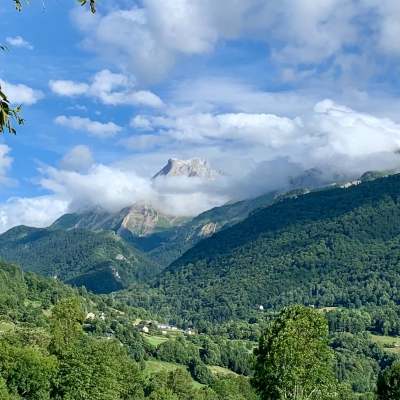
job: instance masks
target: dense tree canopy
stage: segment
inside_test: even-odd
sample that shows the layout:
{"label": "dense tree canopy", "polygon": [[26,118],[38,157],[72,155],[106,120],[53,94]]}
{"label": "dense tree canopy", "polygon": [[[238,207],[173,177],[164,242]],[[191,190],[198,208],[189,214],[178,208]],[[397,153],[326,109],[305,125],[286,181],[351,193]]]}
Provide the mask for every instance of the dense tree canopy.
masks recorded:
{"label": "dense tree canopy", "polygon": [[391,367],[385,370],[381,377],[379,378],[377,387],[378,399],[381,400],[393,400],[400,399],[400,360],[395,361]]}
{"label": "dense tree canopy", "polygon": [[128,286],[131,282],[140,281],[152,277],[161,271],[161,267],[152,261],[138,250],[124,241],[112,232],[94,232],[83,229],[74,229],[65,231],[17,226],[0,235],[0,255],[3,259],[19,263],[23,268],[48,277],[55,276],[59,279],[78,286],[85,286],[89,290],[98,293],[109,293]]}
{"label": "dense tree canopy", "polygon": [[269,325],[265,333],[261,336],[258,348],[254,352],[256,358],[252,383],[263,400],[312,400],[333,399],[336,392],[336,384],[333,372],[333,352],[328,345],[328,327],[324,316],[318,311],[302,306],[291,306],[283,309],[278,318]]}
{"label": "dense tree canopy", "polygon": [[[373,305],[392,305],[400,303],[399,279],[400,241],[400,174],[344,189],[339,188],[317,191],[294,198],[288,198],[253,213],[243,221],[202,241],[189,250],[146,287],[133,286],[131,291],[119,293],[120,298],[132,304],[159,312],[164,309],[181,318],[182,322],[199,324],[201,320],[218,323],[260,315],[259,307],[278,310],[289,304],[308,304],[320,307],[339,306],[350,308]],[[385,329],[391,331],[393,327],[386,324]]]}

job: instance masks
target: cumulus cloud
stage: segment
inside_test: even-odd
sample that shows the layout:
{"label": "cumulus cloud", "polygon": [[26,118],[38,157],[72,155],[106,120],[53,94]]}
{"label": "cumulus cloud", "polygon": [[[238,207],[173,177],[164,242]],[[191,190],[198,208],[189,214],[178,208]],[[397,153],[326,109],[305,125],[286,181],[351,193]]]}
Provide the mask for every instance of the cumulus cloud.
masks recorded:
{"label": "cumulus cloud", "polygon": [[[214,109],[192,113],[192,109],[172,107],[162,116],[147,115],[137,116],[136,121],[148,121],[147,128],[153,130],[147,134],[139,133],[126,140],[123,144],[136,150],[129,158],[110,165],[93,163],[90,151],[86,146],[78,146],[65,155],[58,168],[44,165],[40,169],[40,176],[35,182],[59,203],[58,212],[78,212],[100,207],[109,212],[115,212],[136,202],[145,202],[174,215],[195,215],[205,210],[220,205],[233,198],[245,198],[262,194],[272,190],[280,191],[303,185],[309,187],[355,179],[368,170],[392,170],[400,167],[400,156],[396,153],[400,148],[400,125],[392,120],[357,111],[328,99],[317,103],[301,116],[289,118],[265,113],[219,113]],[[199,178],[177,177],[151,179],[165,164],[169,157],[187,158],[199,156],[210,160],[213,167],[230,174],[212,181],[203,181]],[[0,207],[3,217],[15,223],[17,217],[13,216],[16,209],[6,205]],[[48,218],[44,216],[40,226],[48,222]],[[149,148],[150,152],[136,151]],[[26,198],[24,204],[30,204]]]}
{"label": "cumulus cloud", "polygon": [[41,167],[42,177],[38,183],[44,188],[52,192],[61,198],[69,199],[69,210],[76,211],[89,209],[94,206],[100,206],[109,211],[117,211],[138,199],[148,200],[154,197],[154,192],[148,179],[138,176],[135,172],[101,164],[94,164],[85,172],[81,172],[61,170],[51,167]]}
{"label": "cumulus cloud", "polygon": [[[171,94],[173,100],[179,104],[188,104],[192,105],[190,111],[194,113],[208,105],[211,110],[216,107],[223,108],[227,108],[235,112],[240,111],[247,113],[256,113],[267,112],[272,114],[288,116],[295,116],[306,113],[319,99],[319,94],[309,91],[271,92],[263,91],[250,85],[231,80],[225,77],[203,77],[199,79],[183,81],[178,84],[172,89]],[[193,110],[193,104],[200,106]]]}
{"label": "cumulus cloud", "polygon": [[172,1],[144,0],[140,9],[136,6],[122,9],[113,8],[105,15],[89,20],[88,15],[77,11],[72,15],[78,29],[84,33],[83,47],[96,52],[125,70],[131,70],[142,79],[157,80],[163,77],[179,57],[209,53],[214,50],[220,41],[247,38],[267,43],[271,47],[274,60],[285,69],[285,79],[309,79],[317,74],[316,65],[320,65],[333,77],[339,69],[344,74],[360,78],[357,74],[360,67],[369,76],[382,67],[380,62],[382,55],[392,57],[400,53],[397,37],[400,29],[397,18],[400,6],[395,2],[384,2],[376,0],[364,0],[356,2],[349,0],[330,0],[320,3],[310,0],[284,0],[277,2],[258,0],[221,0],[217,2],[210,0],[186,0]]}
{"label": "cumulus cloud", "polygon": [[133,77],[122,74],[117,74],[105,69],[92,76],[90,84],[80,82],[76,82],[68,80],[49,80],[49,86],[52,91],[59,96],[70,97],[82,95],[96,99],[107,105],[121,105],[125,104],[132,105],[142,105],[152,107],[158,107],[162,105],[161,99],[152,92],[145,90],[135,90],[135,81]]}
{"label": "cumulus cloud", "polygon": [[16,36],[15,38],[9,37],[6,38],[6,40],[10,45],[18,47],[23,47],[27,48],[31,50],[34,48],[30,43],[25,40],[20,36]]}
{"label": "cumulus cloud", "polygon": [[55,93],[61,96],[70,97],[85,94],[89,88],[89,84],[76,82],[69,80],[50,80],[49,85],[50,89]]}
{"label": "cumulus cloud", "polygon": [[19,84],[15,85],[1,79],[0,80],[0,85],[3,91],[7,96],[11,103],[30,105],[35,104],[39,100],[43,98],[44,96],[43,92],[33,89],[23,84]]}
{"label": "cumulus cloud", "polygon": [[[135,135],[121,143],[129,147],[151,147],[161,143],[163,151],[192,148],[194,153],[201,147],[205,149],[219,149],[215,158],[225,159],[227,168],[240,161],[244,157],[250,156],[257,162],[268,162],[279,158],[286,159],[300,166],[302,170],[318,166],[326,166],[340,173],[357,174],[373,167],[378,169],[398,167],[399,159],[395,153],[400,147],[400,125],[388,118],[382,118],[356,111],[327,99],[317,103],[313,109],[299,117],[288,118],[266,113],[196,113],[178,114],[175,109],[171,114],[160,116],[143,115],[143,119],[148,120],[153,131],[151,135]],[[209,158],[205,152],[204,158]]]}
{"label": "cumulus cloud", "polygon": [[67,116],[57,116],[54,121],[57,124],[74,130],[83,131],[88,133],[92,136],[96,136],[102,138],[113,137],[124,128],[119,126],[112,122],[102,123],[97,121],[93,121],[88,118],[84,118],[77,116],[65,117]]}
{"label": "cumulus cloud", "polygon": [[152,128],[149,120],[145,118],[142,116],[138,115],[138,116],[133,117],[130,122],[130,126],[138,130],[147,131],[152,130]]}
{"label": "cumulus cloud", "polygon": [[32,198],[19,198],[21,197],[10,198],[7,202],[0,205],[0,234],[13,227],[19,225],[24,225],[38,227],[47,227],[68,210],[68,202],[51,195]]}
{"label": "cumulus cloud", "polygon": [[62,157],[60,164],[61,169],[65,170],[78,171],[84,170],[90,167],[93,163],[93,156],[91,151],[88,146],[82,145],[77,145],[66,154]]}

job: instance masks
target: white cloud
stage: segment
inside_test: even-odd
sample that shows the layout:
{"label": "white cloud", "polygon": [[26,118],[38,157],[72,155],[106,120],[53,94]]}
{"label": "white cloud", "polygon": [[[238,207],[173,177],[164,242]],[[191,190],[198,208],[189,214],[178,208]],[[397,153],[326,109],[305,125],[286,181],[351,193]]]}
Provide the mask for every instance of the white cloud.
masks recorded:
{"label": "white cloud", "polygon": [[68,207],[68,202],[52,195],[33,198],[10,198],[7,202],[0,205],[0,233],[4,232],[9,229],[17,225],[24,225],[38,227],[44,227],[48,226],[67,211]]}
{"label": "white cloud", "polygon": [[67,127],[74,130],[82,131],[87,132],[92,136],[97,136],[101,138],[114,137],[118,132],[124,129],[113,122],[103,123],[97,121],[93,121],[88,118],[84,118],[76,116],[67,117],[65,116],[59,116],[55,118],[54,122],[59,125]]}
{"label": "white cloud", "polygon": [[25,47],[31,50],[34,48],[30,43],[25,40],[20,36],[16,36],[15,38],[9,37],[6,38],[6,40],[10,45],[18,47]]}
{"label": "white cloud", "polygon": [[158,44],[153,34],[148,29],[145,10],[134,8],[127,10],[121,10],[113,11],[104,16],[99,16],[96,20],[92,20],[89,25],[86,23],[90,16],[77,9],[73,12],[73,19],[77,28],[87,35],[82,44],[84,48],[98,52],[107,60],[116,64],[119,68],[134,71],[135,75],[141,78],[145,77],[149,77],[157,79],[161,78],[174,62],[173,54]]}
{"label": "white cloud", "polygon": [[[349,78],[366,79],[386,68],[381,62],[383,56],[395,57],[394,62],[400,53],[400,46],[397,39],[400,29],[398,18],[400,7],[396,2],[385,2],[378,0],[327,0],[321,3],[310,0],[282,0],[278,2],[259,0],[180,0],[174,1],[142,0],[142,7],[121,5],[122,9],[110,8],[108,14],[90,19],[88,14],[76,9],[72,15],[77,28],[86,36],[81,46],[99,54],[122,69],[131,71],[142,80],[161,80],[173,65],[184,56],[201,55],[215,50],[219,44],[225,41],[250,38],[270,46],[274,60],[285,72],[285,80],[308,80],[322,73],[326,74],[325,78],[336,79],[338,74]],[[323,71],[317,70],[316,65],[321,65]]]}
{"label": "white cloud", "polygon": [[389,118],[380,118],[339,105],[331,100],[325,100],[317,103],[313,109],[299,117],[289,118],[263,113],[199,113],[178,113],[174,109],[172,114],[160,117],[145,115],[141,117],[148,121],[154,133],[150,135],[134,135],[120,143],[127,147],[139,149],[156,147],[161,148],[164,153],[191,149],[192,154],[201,149],[203,157],[210,158],[207,151],[216,158],[225,159],[228,168],[243,158],[251,156],[256,162],[269,162],[280,157],[286,158],[291,162],[299,165],[302,170],[316,166],[326,166],[338,172],[352,176],[369,169],[396,168],[400,163],[400,159],[393,153],[400,148],[400,125]]}
{"label": "white cloud", "polygon": [[138,130],[145,131],[151,131],[152,129],[150,121],[148,119],[143,117],[144,116],[137,115],[130,120],[130,126]]}
{"label": "white cloud", "polygon": [[93,158],[92,154],[90,150],[87,146],[83,145],[79,145],[74,147],[71,151],[64,155],[61,160],[60,165],[61,169],[65,170],[78,171],[84,170],[90,167],[93,163]]}
{"label": "white cloud", "polygon": [[[261,194],[273,190],[282,190],[289,187],[289,177],[295,177],[314,167],[320,170],[316,174],[322,182],[357,178],[367,170],[392,169],[400,167],[400,156],[394,152],[400,148],[400,125],[392,120],[357,111],[327,99],[317,103],[299,117],[288,118],[266,113],[219,113],[214,109],[192,113],[193,107],[180,108],[172,107],[162,116],[137,115],[139,121],[146,120],[153,130],[150,134],[134,135],[124,141],[125,145],[136,150],[133,155],[112,165],[93,164],[90,150],[85,146],[79,146],[73,149],[62,159],[60,169],[44,165],[40,170],[40,176],[36,181],[41,188],[49,193],[59,204],[58,212],[62,210],[73,212],[101,207],[108,211],[115,212],[136,202],[146,202],[169,213],[179,215],[195,215],[205,210],[222,204],[232,198],[244,198]],[[169,157],[203,157],[211,161],[213,167],[228,172],[229,176],[213,181],[205,181],[195,178],[179,177],[151,180],[152,176],[162,168]],[[10,221],[17,222],[16,207],[8,209],[3,205],[0,210],[4,210]],[[48,217],[38,215],[37,220],[41,227],[49,221]],[[151,153],[137,151],[151,148]],[[33,201],[32,211],[37,206]],[[23,222],[28,217],[20,216]],[[31,204],[25,199],[27,207]]]}
{"label": "white cloud", "polygon": [[142,105],[152,107],[158,107],[162,105],[161,99],[152,92],[145,90],[135,90],[135,81],[133,77],[122,74],[113,73],[105,69],[93,75],[90,85],[85,83],[75,82],[68,80],[50,80],[49,85],[50,89],[56,94],[61,96],[70,97],[80,95],[84,95],[99,100],[104,104],[109,105],[121,105],[125,104],[132,105]]}
{"label": "white cloud", "polygon": [[69,80],[50,80],[49,85],[50,89],[56,94],[60,96],[70,97],[85,94],[90,86],[88,84],[76,82]]}
{"label": "white cloud", "polygon": [[15,85],[0,79],[0,85],[3,91],[7,96],[11,103],[18,104],[31,105],[36,103],[36,102],[44,97],[44,95],[41,91],[35,90],[23,84],[19,84]]}
{"label": "white cloud", "polygon": [[194,114],[199,109],[204,109],[205,103],[211,109],[216,107],[227,108],[233,111],[240,111],[248,113],[260,113],[265,112],[283,116],[294,116],[305,113],[317,102],[319,97],[316,93],[309,91],[270,92],[264,91],[250,85],[243,84],[223,77],[218,78],[214,77],[212,78],[204,77],[199,79],[183,81],[175,86],[171,91],[171,96],[174,102],[181,104],[198,104],[197,110],[192,108],[190,109]]}
{"label": "white cloud", "polygon": [[12,163],[13,163],[13,158],[9,156],[9,152],[12,151],[10,147],[4,144],[0,144],[0,185],[13,185],[17,184],[17,181],[8,177],[8,172],[10,171]]}
{"label": "white cloud", "polygon": [[54,193],[60,198],[68,199],[71,211],[76,211],[90,208],[96,205],[101,206],[105,209],[111,211],[117,211],[135,201],[135,199],[149,199],[155,196],[149,180],[138,176],[135,172],[100,164],[93,164],[87,172],[81,173],[70,171],[60,170],[50,167],[43,167],[41,171],[43,175],[39,182],[42,187]]}

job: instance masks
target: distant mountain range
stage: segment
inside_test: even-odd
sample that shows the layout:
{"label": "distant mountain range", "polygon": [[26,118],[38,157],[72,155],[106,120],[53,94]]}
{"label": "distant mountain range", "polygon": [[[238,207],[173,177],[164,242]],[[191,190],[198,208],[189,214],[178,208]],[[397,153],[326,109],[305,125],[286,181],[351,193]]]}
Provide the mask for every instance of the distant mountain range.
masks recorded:
{"label": "distant mountain range", "polygon": [[400,298],[400,193],[400,174],[381,178],[387,173],[369,172],[353,183],[337,185],[311,191],[295,190],[253,210],[249,216],[236,224],[197,243],[145,286],[134,285],[127,291],[120,292],[118,296],[125,301],[155,311],[167,309],[181,323],[197,323],[201,321],[217,323],[246,318],[259,310],[261,305],[266,310],[277,310],[289,304],[304,304],[318,307],[341,306],[352,308],[374,304],[400,304]]}
{"label": "distant mountain range", "polygon": [[[289,185],[293,189],[283,193],[270,192],[262,196],[241,200],[233,200],[224,205],[204,212],[194,218],[171,216],[144,203],[137,203],[114,214],[97,209],[81,214],[65,214],[46,229],[40,229],[21,226],[13,228],[0,236],[0,256],[6,260],[18,262],[22,267],[47,276],[56,276],[60,279],[75,285],[82,285],[97,293],[107,293],[126,288],[133,283],[147,281],[158,274],[172,263],[176,264],[181,256],[186,257],[185,253],[205,239],[229,228],[242,221],[246,221],[261,210],[290,198],[296,198],[312,191],[328,190],[336,187],[346,188],[389,175],[384,172],[367,172],[358,180],[349,182],[333,183],[324,188],[318,188],[322,183],[326,183],[324,175],[314,168],[295,179]],[[225,174],[212,169],[209,163],[202,159],[179,160],[170,158],[167,165],[153,178],[158,178],[182,175],[204,179],[216,179]],[[258,229],[256,224],[265,223],[254,219],[254,229]],[[302,184],[306,184],[310,187],[298,188]]]}

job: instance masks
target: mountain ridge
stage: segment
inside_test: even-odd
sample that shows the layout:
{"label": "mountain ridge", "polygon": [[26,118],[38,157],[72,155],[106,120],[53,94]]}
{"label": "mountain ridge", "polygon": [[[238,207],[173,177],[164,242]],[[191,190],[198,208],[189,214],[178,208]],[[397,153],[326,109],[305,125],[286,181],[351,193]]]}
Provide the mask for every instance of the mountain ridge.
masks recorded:
{"label": "mountain ridge", "polygon": [[222,176],[226,175],[226,173],[212,169],[209,162],[202,158],[192,158],[184,160],[177,158],[170,158],[168,161],[166,166],[161,169],[158,173],[154,175],[152,179],[162,176],[168,177],[175,176],[181,176],[183,175],[191,178],[194,177],[198,177],[205,180],[211,180],[217,178],[218,176]]}
{"label": "mountain ridge", "polygon": [[4,260],[18,263],[25,269],[49,277],[57,276],[62,281],[78,286],[84,286],[96,293],[109,293],[123,288],[136,281],[146,280],[160,272],[162,268],[134,247],[125,242],[118,236],[111,232],[95,232],[78,228],[66,231],[18,226],[0,235],[0,255]]}
{"label": "mountain ridge", "polygon": [[[219,323],[243,317],[263,305],[264,310],[278,309],[286,305],[299,303],[315,305],[319,307],[366,305],[370,302],[389,301],[400,302],[400,293],[396,289],[398,284],[400,252],[400,173],[386,178],[381,178],[348,187],[340,187],[314,191],[304,195],[282,199],[267,207],[259,209],[237,224],[197,243],[149,283],[146,289],[146,306],[156,310],[168,307],[172,315],[184,315],[186,323],[203,320]],[[143,300],[140,287],[134,285],[131,290],[120,293],[123,298],[140,305]]]}

